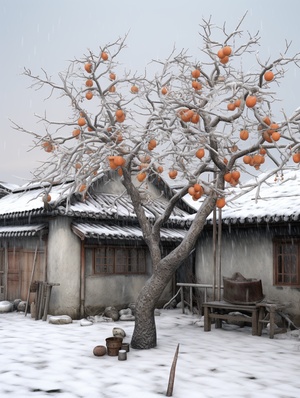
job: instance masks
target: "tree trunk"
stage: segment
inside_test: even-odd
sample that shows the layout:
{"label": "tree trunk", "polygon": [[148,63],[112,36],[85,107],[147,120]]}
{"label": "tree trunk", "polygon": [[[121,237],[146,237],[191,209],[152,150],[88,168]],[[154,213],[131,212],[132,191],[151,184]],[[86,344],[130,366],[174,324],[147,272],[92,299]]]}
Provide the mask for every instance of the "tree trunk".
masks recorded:
{"label": "tree trunk", "polygon": [[207,217],[211,212],[216,204],[213,195],[206,198],[202,205],[202,209],[198,211],[192,225],[186,234],[183,240],[169,255],[164,258],[157,264],[153,264],[154,272],[141,291],[136,302],[135,325],[131,345],[133,348],[142,349],[147,349],[155,347],[157,343],[156,328],[155,324],[154,311],[160,297],[175,271],[188,256],[195,245],[198,237],[205,223]]}
{"label": "tree trunk", "polygon": [[165,288],[172,276],[173,272],[169,268],[161,269],[159,263],[158,267],[160,271],[154,273],[144,286],[139,294],[136,304],[135,313],[135,326],[131,342],[131,347],[138,349],[149,349],[155,347],[157,344],[157,339],[154,312],[158,301]]}
{"label": "tree trunk", "polygon": [[145,285],[139,295],[136,305],[135,322],[135,326],[132,338],[131,343],[132,348],[139,349],[147,349],[154,348],[157,344],[156,326],[155,323],[153,303],[149,300],[148,302],[146,299],[148,293],[146,292],[147,288]]}

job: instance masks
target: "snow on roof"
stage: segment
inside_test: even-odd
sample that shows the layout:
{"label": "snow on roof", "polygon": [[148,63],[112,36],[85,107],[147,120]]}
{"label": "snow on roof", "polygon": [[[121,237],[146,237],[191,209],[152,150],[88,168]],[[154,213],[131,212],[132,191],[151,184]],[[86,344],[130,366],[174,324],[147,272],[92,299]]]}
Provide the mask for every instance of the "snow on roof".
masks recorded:
{"label": "snow on roof", "polygon": [[[300,216],[300,170],[289,170],[284,172],[277,177],[273,175],[267,178],[268,172],[262,174],[255,179],[249,181],[239,188],[232,190],[232,194],[226,198],[227,205],[222,210],[222,221],[227,224],[244,223],[276,222],[297,221]],[[208,222],[212,222],[212,214],[208,217]],[[242,191],[246,192],[241,196]],[[249,190],[252,185],[253,189]]]}
{"label": "snow on roof", "polygon": [[[222,210],[222,218],[224,223],[240,223],[279,222],[300,219],[300,170],[290,170],[283,173],[283,180],[280,175],[275,182],[274,176],[269,177],[261,185],[238,197],[242,191],[246,191],[252,185],[265,179],[268,173],[263,173],[255,180],[249,181],[239,188],[233,189],[231,195],[227,197],[227,204]],[[67,208],[61,204],[56,209],[60,214],[73,216],[103,219],[108,218],[112,219],[119,218],[136,218],[133,207],[128,195],[121,196],[112,194],[99,193],[87,196],[86,202],[73,201]],[[23,190],[17,190],[0,199],[0,218],[8,215],[32,212],[40,213],[44,211],[43,197],[45,193],[45,188]],[[147,217],[153,218],[155,213],[161,215],[167,203],[164,198],[160,198],[145,206]],[[194,216],[176,207],[169,221],[179,223],[191,220]],[[54,186],[51,191],[51,197],[54,202],[68,186]],[[201,202],[190,202],[190,195],[186,195],[185,199],[189,205],[196,209],[200,206]],[[208,223],[212,222],[212,213],[208,218]],[[67,190],[63,196],[67,197]]]}
{"label": "snow on roof", "polygon": [[[53,186],[50,193],[51,198],[49,211],[63,215],[103,219],[127,218],[136,219],[134,209],[129,196],[125,194],[123,195],[104,193],[92,193],[87,195],[86,200],[82,202],[74,197],[69,203],[65,204],[64,202],[68,195],[69,191],[68,184]],[[45,210],[45,205],[43,199],[47,188],[33,186],[29,186],[24,189],[16,190],[0,199],[0,218],[7,218],[20,216],[24,216],[30,214],[42,214]],[[165,198],[157,198],[152,202],[143,204],[147,218],[154,218],[155,214],[161,215],[166,207],[167,202]],[[177,207],[175,207],[170,218],[170,222],[183,223],[192,217],[189,214]]]}
{"label": "snow on roof", "polygon": [[[226,198],[226,205],[222,210],[222,218],[223,222],[229,224],[242,223],[276,222],[295,221],[300,218],[300,170],[289,170],[283,172],[283,179],[280,172],[278,177],[273,176],[267,177],[270,173],[266,172],[261,174],[255,179],[248,181],[239,187],[232,188],[230,194]],[[184,197],[185,202],[197,211],[200,207],[203,199],[194,202],[189,194]],[[208,223],[212,223],[213,215],[211,212],[207,220]]]}
{"label": "snow on roof", "polygon": [[17,184],[9,183],[1,181],[0,182],[0,187],[2,187],[7,190],[9,191],[13,191],[13,190],[18,188],[19,186]]}
{"label": "snow on roof", "polygon": [[10,237],[31,236],[35,236],[41,231],[45,230],[46,228],[46,224],[35,224],[31,225],[5,226],[1,227],[0,225],[0,236],[1,238],[6,237]]}
{"label": "snow on roof", "polygon": [[[89,238],[122,239],[127,239],[142,240],[143,238],[142,230],[138,227],[126,226],[121,227],[117,225],[107,225],[92,223],[75,222],[71,224],[73,232],[81,238]],[[173,229],[161,228],[161,240],[176,241],[181,240],[184,238],[186,231],[177,229]]]}
{"label": "snow on roof", "polygon": [[[87,197],[85,202],[77,202],[70,204],[66,211],[64,208],[62,211],[71,216],[75,216],[99,218],[136,218],[135,212],[128,196],[126,195],[122,196],[104,193],[98,193],[98,194]],[[153,214],[149,211],[146,210],[146,216],[152,218]]]}
{"label": "snow on roof", "polygon": [[[16,190],[7,195],[0,199],[0,217],[10,216],[13,214],[25,214],[34,212],[39,213],[43,211],[44,205],[43,198],[45,194],[45,188],[39,188],[31,189],[30,190],[28,186],[25,190]],[[51,191],[51,197],[53,201],[58,198],[62,190],[62,186],[54,186]],[[63,189],[66,189],[65,185]]]}
{"label": "snow on roof", "polygon": [[[222,209],[222,220],[226,223],[245,223],[270,222],[295,221],[299,219],[300,213],[300,170],[291,170],[284,172],[282,178],[280,174],[276,179],[274,175],[266,179],[264,183],[236,199],[231,201],[232,196],[227,200],[228,204]],[[258,177],[260,182],[268,174],[265,173]],[[255,181],[249,181],[248,185]]]}
{"label": "snow on roof", "polygon": [[[129,195],[125,194],[121,196],[112,194],[102,193],[96,193],[98,194],[88,195],[85,202],[80,202],[72,203],[67,209],[66,214],[72,216],[90,217],[97,218],[125,218],[136,219],[136,215]],[[143,205],[147,218],[152,219],[154,218],[155,214],[161,215],[165,209],[167,201],[162,198],[156,198],[156,199],[147,203],[143,203]],[[169,220],[169,221],[177,223],[183,223],[191,219],[191,215],[175,206]]]}

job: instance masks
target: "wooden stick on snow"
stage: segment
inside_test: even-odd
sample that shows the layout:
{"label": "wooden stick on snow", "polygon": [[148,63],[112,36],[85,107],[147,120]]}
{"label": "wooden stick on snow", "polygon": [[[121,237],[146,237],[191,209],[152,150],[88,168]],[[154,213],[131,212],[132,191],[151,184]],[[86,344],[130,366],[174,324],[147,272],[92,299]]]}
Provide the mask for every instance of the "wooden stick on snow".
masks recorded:
{"label": "wooden stick on snow", "polygon": [[178,344],[174,357],[170,371],[168,387],[166,395],[167,397],[171,397],[173,393],[173,391],[175,376],[176,366],[178,357],[179,349],[179,344]]}

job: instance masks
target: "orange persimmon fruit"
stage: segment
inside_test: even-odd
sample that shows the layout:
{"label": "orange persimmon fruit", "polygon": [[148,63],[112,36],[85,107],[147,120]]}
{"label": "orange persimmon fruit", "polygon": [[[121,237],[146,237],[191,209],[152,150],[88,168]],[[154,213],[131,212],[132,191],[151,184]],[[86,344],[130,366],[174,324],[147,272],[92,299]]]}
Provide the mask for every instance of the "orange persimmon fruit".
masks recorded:
{"label": "orange persimmon fruit", "polygon": [[87,100],[91,100],[93,98],[93,94],[92,91],[88,91],[85,96]]}
{"label": "orange persimmon fruit", "polygon": [[101,56],[102,60],[107,61],[108,59],[108,53],[103,51],[101,54]]}
{"label": "orange persimmon fruit", "polygon": [[199,78],[201,73],[199,69],[194,69],[191,73],[193,78],[195,79]]}
{"label": "orange persimmon fruit", "polygon": [[205,150],[203,148],[199,148],[196,152],[196,157],[200,159],[201,159],[203,158],[205,154]]}
{"label": "orange persimmon fruit", "polygon": [[257,97],[255,96],[248,95],[246,99],[246,106],[250,108],[252,108],[256,105],[257,101]]}
{"label": "orange persimmon fruit", "polygon": [[80,117],[78,120],[78,122],[77,122],[80,127],[81,125],[81,127],[85,125],[86,123],[86,121],[84,117]]}
{"label": "orange persimmon fruit", "polygon": [[219,197],[221,198],[218,198],[216,202],[216,206],[219,208],[223,208],[225,206],[226,202],[224,197]]}
{"label": "orange persimmon fruit", "polygon": [[168,174],[170,175],[168,176],[172,179],[175,179],[176,178],[178,173],[177,170],[173,169],[171,170],[170,170]]}
{"label": "orange persimmon fruit", "polygon": [[269,82],[270,80],[271,82],[274,78],[274,74],[270,69],[268,72],[267,70],[264,74],[264,79]]}
{"label": "orange persimmon fruit", "polygon": [[85,62],[84,69],[87,71],[85,72],[91,73],[92,71],[92,63],[88,62],[86,64]]}
{"label": "orange persimmon fruit", "polygon": [[244,129],[240,131],[240,138],[243,140],[247,140],[249,136],[249,134],[248,130]]}

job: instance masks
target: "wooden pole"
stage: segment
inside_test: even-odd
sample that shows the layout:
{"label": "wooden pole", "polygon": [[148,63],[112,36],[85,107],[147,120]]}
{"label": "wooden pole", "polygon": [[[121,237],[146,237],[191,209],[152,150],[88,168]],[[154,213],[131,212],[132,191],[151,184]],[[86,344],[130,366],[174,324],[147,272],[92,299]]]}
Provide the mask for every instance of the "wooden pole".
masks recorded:
{"label": "wooden pole", "polygon": [[35,320],[38,320],[38,316],[40,303],[40,286],[41,282],[39,281],[37,282],[36,293],[36,303],[35,301],[36,307],[36,311]]}
{"label": "wooden pole", "polygon": [[178,343],[177,348],[174,357],[172,365],[170,371],[168,387],[166,395],[167,397],[171,397],[173,395],[173,391],[175,376],[176,367],[179,351],[179,345]]}
{"label": "wooden pole", "polygon": [[25,312],[25,316],[27,316],[28,310],[29,300],[30,292],[30,288],[32,283],[35,270],[36,261],[37,255],[38,246],[38,242],[37,242],[35,251],[33,263],[31,275],[30,282],[28,288],[28,292],[27,296]]}
{"label": "wooden pole", "polygon": [[44,310],[45,298],[45,294],[46,282],[40,282],[39,300],[39,308],[37,313],[37,317],[36,319],[38,320],[42,318],[42,314]]}
{"label": "wooden pole", "polygon": [[181,299],[182,313],[184,313],[184,292],[183,287],[182,285],[180,289],[181,291]]}
{"label": "wooden pole", "polygon": [[217,286],[218,292],[218,301],[221,301],[221,288],[222,280],[221,282],[222,277],[221,262],[221,248],[222,228],[222,209],[219,209],[218,226],[218,235],[217,233],[218,241],[218,246],[217,250],[218,254],[218,288]]}
{"label": "wooden pole", "polygon": [[215,291],[217,271],[216,269],[217,267],[217,246],[216,241],[217,237],[216,218],[216,208],[214,208],[213,213],[213,285],[213,301],[215,301],[216,297],[216,293]]}
{"label": "wooden pole", "polygon": [[85,251],[84,242],[82,239],[81,244],[81,264],[80,283],[80,316],[83,318],[85,314]]}
{"label": "wooden pole", "polygon": [[9,244],[5,243],[4,262],[5,260],[4,271],[4,300],[7,300],[8,292],[8,245]]}

